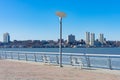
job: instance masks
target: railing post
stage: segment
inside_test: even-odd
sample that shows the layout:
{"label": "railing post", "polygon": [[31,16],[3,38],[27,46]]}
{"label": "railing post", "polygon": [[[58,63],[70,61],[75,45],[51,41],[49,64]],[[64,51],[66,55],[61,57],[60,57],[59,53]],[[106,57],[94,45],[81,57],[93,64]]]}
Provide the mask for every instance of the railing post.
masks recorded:
{"label": "railing post", "polygon": [[73,65],[72,59],[72,55],[70,55],[70,64]]}
{"label": "railing post", "polygon": [[25,53],[26,61],[28,61],[27,57],[27,53]]}
{"label": "railing post", "polygon": [[11,59],[13,59],[13,55],[11,51]]}
{"label": "railing post", "polygon": [[110,56],[108,58],[108,65],[110,70],[112,70],[112,64]]}
{"label": "railing post", "polygon": [[44,62],[44,55],[39,56],[41,57],[42,62]]}
{"label": "railing post", "polygon": [[1,52],[0,53],[0,59],[2,59]]}
{"label": "railing post", "polygon": [[18,51],[18,60],[20,60],[20,55]]}
{"label": "railing post", "polygon": [[86,56],[87,66],[87,67],[91,67],[90,60],[89,56]]}
{"label": "railing post", "polygon": [[1,60],[2,58],[3,50],[0,55],[1,56]]}
{"label": "railing post", "polygon": [[7,59],[7,53],[5,51],[5,59]]}
{"label": "railing post", "polygon": [[35,62],[37,62],[36,53],[34,53]]}
{"label": "railing post", "polygon": [[58,65],[59,63],[59,58],[57,54],[56,56],[56,61]]}

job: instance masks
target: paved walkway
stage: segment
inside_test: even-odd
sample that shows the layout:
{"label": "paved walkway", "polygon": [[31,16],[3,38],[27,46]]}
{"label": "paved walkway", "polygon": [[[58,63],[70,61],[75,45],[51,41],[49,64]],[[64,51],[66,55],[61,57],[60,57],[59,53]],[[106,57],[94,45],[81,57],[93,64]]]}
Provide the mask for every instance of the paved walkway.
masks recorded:
{"label": "paved walkway", "polygon": [[71,67],[66,66],[62,68],[58,67],[60,66],[55,66],[51,65],[38,63],[32,62],[15,61],[11,60],[0,60],[0,80],[120,80],[120,71],[108,70],[103,69],[91,70],[82,69],[82,70]]}

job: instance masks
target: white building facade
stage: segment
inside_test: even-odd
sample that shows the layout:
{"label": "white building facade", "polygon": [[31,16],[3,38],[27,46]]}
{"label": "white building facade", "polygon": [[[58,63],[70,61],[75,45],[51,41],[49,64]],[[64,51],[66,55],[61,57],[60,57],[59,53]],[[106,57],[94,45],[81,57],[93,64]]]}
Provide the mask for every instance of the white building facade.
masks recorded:
{"label": "white building facade", "polygon": [[94,46],[95,44],[95,34],[93,33],[91,33],[91,34],[90,38],[91,36],[90,41],[90,46]]}
{"label": "white building facade", "polygon": [[90,32],[86,32],[86,45],[89,45],[90,43]]}
{"label": "white building facade", "polygon": [[100,34],[99,37],[99,41],[102,45],[104,42],[104,34]]}
{"label": "white building facade", "polygon": [[10,37],[9,33],[4,33],[3,36],[3,42],[5,43],[9,43],[10,41]]}

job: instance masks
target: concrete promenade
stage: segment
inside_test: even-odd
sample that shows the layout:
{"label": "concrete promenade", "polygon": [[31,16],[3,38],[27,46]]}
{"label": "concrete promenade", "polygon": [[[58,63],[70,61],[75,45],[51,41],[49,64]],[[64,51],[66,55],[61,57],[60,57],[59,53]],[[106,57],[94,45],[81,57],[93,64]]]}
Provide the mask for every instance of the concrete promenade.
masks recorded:
{"label": "concrete promenade", "polygon": [[66,66],[62,68],[59,67],[59,66],[44,64],[36,62],[37,63],[33,62],[20,61],[8,60],[0,60],[0,80],[120,80],[120,71],[118,70],[99,69],[82,69],[82,70],[78,68],[67,66]]}

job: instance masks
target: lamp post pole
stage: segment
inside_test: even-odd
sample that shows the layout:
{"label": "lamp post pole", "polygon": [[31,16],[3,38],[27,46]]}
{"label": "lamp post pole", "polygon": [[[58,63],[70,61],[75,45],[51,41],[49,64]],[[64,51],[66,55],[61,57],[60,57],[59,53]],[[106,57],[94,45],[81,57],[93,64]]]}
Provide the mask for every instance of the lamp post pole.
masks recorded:
{"label": "lamp post pole", "polygon": [[66,16],[67,15],[63,12],[56,12],[56,14],[59,18],[60,26],[60,34],[59,47],[60,58],[59,59],[60,63],[60,67],[64,67],[62,65],[62,18]]}
{"label": "lamp post pole", "polygon": [[64,67],[62,65],[62,17],[59,17],[60,21],[60,37],[59,46],[60,58],[60,67]]}

